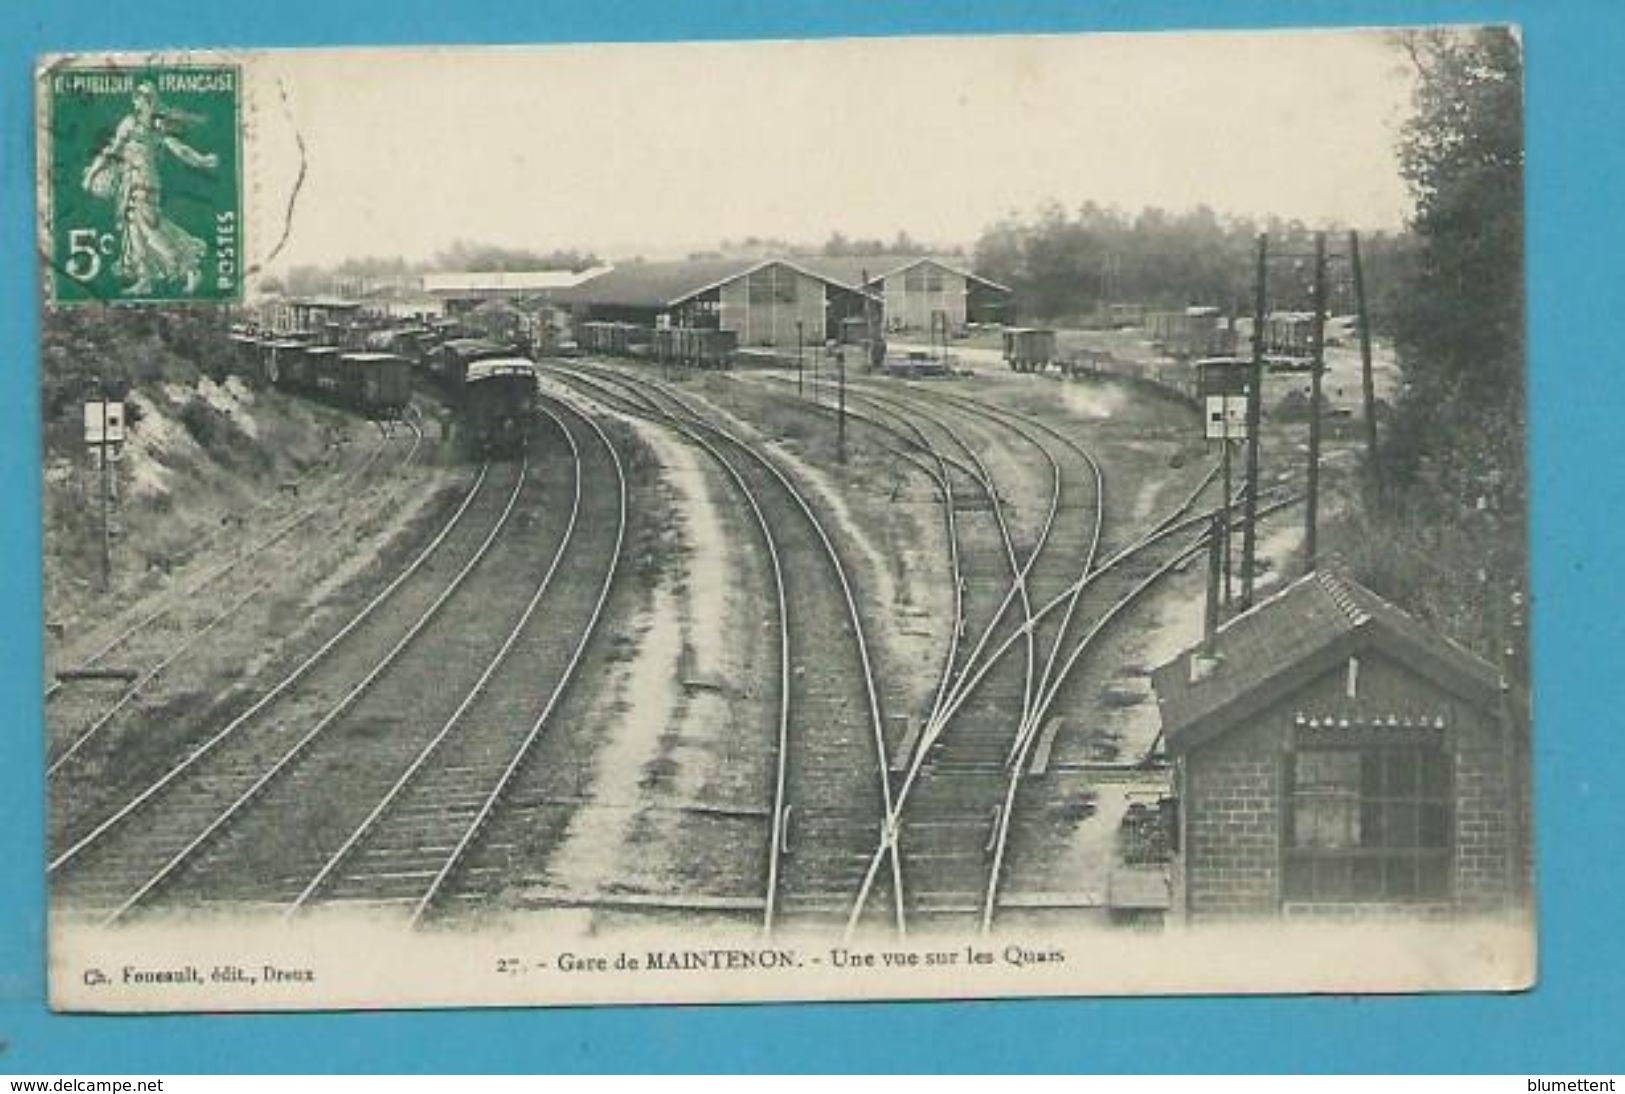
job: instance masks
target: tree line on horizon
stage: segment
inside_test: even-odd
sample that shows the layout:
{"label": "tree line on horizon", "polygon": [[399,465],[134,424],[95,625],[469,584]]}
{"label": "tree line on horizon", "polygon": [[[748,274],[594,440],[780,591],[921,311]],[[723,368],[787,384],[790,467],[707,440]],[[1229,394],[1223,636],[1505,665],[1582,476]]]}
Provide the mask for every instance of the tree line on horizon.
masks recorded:
{"label": "tree line on horizon", "polygon": [[[1260,233],[1267,235],[1270,254],[1266,310],[1308,310],[1311,300],[1314,227],[1298,219],[1227,217],[1204,205],[1180,213],[1147,206],[1135,214],[1087,200],[1073,212],[1053,201],[1029,216],[1011,216],[986,229],[974,247],[974,272],[1012,288],[1022,321],[1064,326],[1090,322],[1114,304],[1142,305],[1153,310],[1174,310],[1192,305],[1217,307],[1225,314],[1251,315],[1255,309],[1256,247]],[[1410,232],[1361,232],[1361,252],[1374,327],[1391,329],[1397,293],[1418,244]],[[1352,314],[1356,309],[1348,264],[1347,231],[1331,231],[1327,246],[1332,255],[1329,305],[1333,314]]]}

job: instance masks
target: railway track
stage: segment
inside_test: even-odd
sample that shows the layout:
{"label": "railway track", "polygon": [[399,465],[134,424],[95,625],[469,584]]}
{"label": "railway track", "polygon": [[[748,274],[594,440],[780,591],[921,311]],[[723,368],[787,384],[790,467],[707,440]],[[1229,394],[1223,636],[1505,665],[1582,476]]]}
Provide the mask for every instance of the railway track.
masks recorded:
{"label": "railway track", "polygon": [[[146,650],[150,662],[122,691],[87,714],[74,709],[74,704],[60,704],[51,720],[61,723],[80,721],[81,728],[70,732],[67,742],[54,750],[47,767],[47,778],[56,779],[139,698],[149,695],[159,678],[204,641],[239,618],[249,606],[273,586],[277,575],[267,574],[254,578],[219,607],[216,597],[204,595],[245,564],[261,559],[266,551],[302,529],[309,535],[332,535],[355,520],[354,487],[376,463],[385,448],[381,443],[363,462],[239,554],[170,594],[158,608],[140,617],[78,667],[82,670],[94,665],[118,649],[132,649],[152,630],[177,629],[183,633],[179,640],[160,641],[156,650]],[[415,422],[407,422],[411,442],[395,469],[398,474],[414,460],[424,436]],[[172,622],[187,609],[206,609],[190,627]],[[317,516],[335,517],[328,528],[309,528]],[[336,495],[346,501],[342,506],[334,507],[331,498]],[[91,695],[83,705],[96,702]]]}
{"label": "railway track", "polygon": [[[1044,457],[1052,487],[1029,551],[1015,548],[999,490],[975,446],[933,410],[876,394],[849,390],[848,396],[874,408],[874,414],[857,416],[896,438],[894,450],[910,459],[935,483],[943,499],[956,584],[964,595],[959,607],[961,626],[954,627],[922,741],[894,770],[903,772],[903,789],[918,791],[908,810],[901,810],[897,839],[882,838],[849,910],[849,928],[856,926],[867,906],[876,868],[890,847],[900,845],[905,874],[911,879],[906,915],[911,924],[974,916],[980,905],[987,861],[996,831],[1006,750],[1014,748],[1041,680],[1029,655],[1025,674],[1013,671],[1020,657],[1000,655],[991,678],[1006,687],[990,687],[988,674],[979,678],[975,700],[984,707],[961,719],[955,734],[941,736],[935,715],[999,636],[1018,639],[1031,650],[1036,636],[1049,640],[1045,677],[1053,667],[1071,612],[1057,612],[1026,627],[1025,594],[1036,573],[1043,573],[1042,587],[1061,593],[1088,571],[1101,538],[1100,470],[1088,453],[1068,440],[1010,420],[999,423]],[[961,629],[967,630],[968,656],[959,662],[953,653]],[[956,504],[955,479],[961,494],[980,495],[981,505]],[[965,525],[979,518],[979,540],[966,534]],[[1070,461],[1071,477],[1063,477],[1062,461]]]}
{"label": "railway track", "polygon": [[[1080,820],[1078,779],[1035,778],[1028,766],[1052,744],[1056,729],[1049,717],[1076,684],[1077,671],[1115,623],[1165,577],[1206,545],[1207,527],[1218,510],[1197,512],[1197,503],[1217,478],[1217,464],[1159,521],[1104,561],[1098,559],[1105,532],[1104,480],[1099,465],[1084,448],[1039,421],[978,402],[943,396],[954,410],[995,422],[1045,453],[1056,487],[1031,552],[1013,552],[1009,540],[970,542],[960,529],[967,507],[953,499],[980,492],[989,513],[1000,504],[998,488],[972,446],[947,423],[942,408],[848,389],[848,399],[873,410],[852,415],[886,432],[897,442],[891,448],[930,478],[944,500],[955,573],[965,582],[961,620],[972,636],[980,619],[983,640],[946,659],[928,718],[895,794],[890,828],[883,827],[850,913],[849,930],[858,926],[882,864],[897,854],[909,883],[899,923],[947,926],[962,921],[990,931],[1009,887],[1041,884],[1054,860],[1044,852],[1062,845]],[[964,726],[977,724],[977,700],[1007,712],[1016,709],[1024,699],[1019,718],[1004,717],[999,750],[981,751]],[[1021,649],[1036,644],[1043,667],[1030,677],[1030,690],[995,685],[1022,661]],[[993,578],[981,581],[983,591],[1005,589],[1002,606],[973,598],[978,564]],[[1038,607],[1000,617],[1026,587]],[[1266,514],[1292,499],[1275,499]],[[1056,524],[1056,512],[1074,519]]]}
{"label": "railway track", "polygon": [[[1022,778],[1049,714],[1079,661],[1115,619],[1175,567],[1206,544],[1205,532],[1184,546],[1162,547],[1165,560],[1153,554],[1170,533],[1207,521],[1212,513],[1183,521],[1219,472],[1216,465],[1150,533],[1095,571],[1095,557],[1102,539],[1103,487],[1098,466],[1089,454],[1039,421],[1028,421],[986,404],[944,395],[937,397],[978,414],[999,419],[1037,443],[1036,430],[1070,453],[1095,480],[1095,518],[1084,548],[1074,553],[1075,578],[1057,588],[1053,581],[1035,580],[1054,595],[1025,627],[1029,634],[1046,634],[1047,652],[1032,706],[1025,710],[1004,763],[985,762],[986,776],[978,781],[974,767],[940,765],[965,738],[956,722],[966,694],[988,694],[1001,662],[1016,659],[1015,634],[1008,634],[967,685],[950,690],[946,713],[936,722],[934,743],[929,729],[897,797],[905,851],[920,844],[911,820],[949,830],[956,822],[969,833],[986,832],[980,879],[970,849],[962,846],[909,869],[916,895],[925,886],[953,886],[936,908],[942,912],[975,913],[983,931],[991,930],[1014,832],[1019,830],[1039,860],[1045,847],[1061,844],[1081,817],[1076,795],[1061,786],[1060,793],[1016,795],[1032,782]],[[996,804],[981,824],[959,811],[998,789]],[[937,772],[944,770],[965,775],[934,796],[932,789],[945,786]],[[1086,629],[1074,645],[1067,642],[1077,623]],[[1086,606],[1081,595],[1097,583],[1107,587],[1094,589]],[[919,420],[920,408],[909,406],[909,421]],[[1042,785],[1056,791],[1056,779]],[[1040,882],[1050,874],[1039,869]]]}
{"label": "railway track", "polygon": [[[1034,620],[1031,606],[1036,595],[1061,592],[1092,568],[1102,528],[1103,480],[1097,463],[1086,450],[1060,435],[983,405],[956,405],[952,410],[1003,429],[1041,456],[1051,481],[1046,506],[1030,550],[1018,553],[1005,538],[1005,573],[988,566],[988,546],[962,536],[958,555],[969,562],[962,577],[966,590],[960,624],[978,637],[927,719],[902,767],[897,834],[913,881],[911,921],[936,926],[973,916],[979,908],[987,861],[999,823],[1001,780],[1007,753],[1014,746],[1050,673],[1071,619],[1071,608]],[[974,460],[980,488],[996,512],[1000,504],[998,487],[982,462],[932,401],[864,392],[857,396],[885,409],[903,424],[925,423]],[[861,915],[874,869],[874,859],[852,906],[852,923]],[[1025,656],[1005,645],[997,658],[984,659],[1001,640],[1016,641]],[[975,689],[965,688],[975,669],[984,665]]]}
{"label": "railway track", "polygon": [[[1053,850],[1075,826],[1079,817],[1078,802],[1063,779],[1041,777],[1030,763],[1037,751],[1047,752],[1057,728],[1046,721],[1067,688],[1080,682],[1074,674],[1122,616],[1188,561],[1206,552],[1219,509],[1188,515],[1195,495],[1141,539],[1119,551],[1091,576],[1095,605],[1086,630],[1067,650],[1055,680],[1043,696],[1009,761],[1005,784],[1005,803],[994,839],[981,916],[981,931],[990,933],[1001,910],[1003,894],[1011,888],[1041,893],[1053,884]],[[1260,520],[1296,503],[1297,496],[1276,496],[1259,507]],[[1151,764],[1151,749],[1115,766],[1130,769]],[[1232,504],[1231,530],[1239,527],[1242,520]]]}
{"label": "railway track", "polygon": [[[96,667],[138,635],[169,616],[179,607],[288,537],[321,513],[331,497],[342,496],[376,464],[387,446],[387,438],[381,437],[359,465],[330,482],[305,504],[298,507],[271,527],[266,535],[228,561],[206,571],[178,590],[163,597],[152,610],[144,613],[98,644],[92,652],[69,668],[67,672],[82,672]],[[284,495],[279,492],[268,496],[241,517],[244,524],[262,510],[271,510]],[[405,466],[415,456],[422,439],[421,430],[412,422],[413,441],[401,465]],[[63,691],[63,682],[56,678],[45,687],[44,698],[48,704]],[[216,528],[193,548],[193,555],[225,533],[226,525]],[[291,485],[297,490],[325,464],[316,464],[297,477]]]}
{"label": "railway track", "polygon": [[[525,482],[522,472],[506,467],[495,474],[514,480],[504,489],[490,489],[491,468],[483,466],[455,510],[423,549],[388,584],[319,647],[226,724],[200,740],[187,756],[116,808],[102,815],[75,814],[70,805],[53,819],[51,873],[54,898],[70,912],[116,919],[148,900],[183,872],[249,805],[289,771],[306,748],[369,687],[451,597],[501,530]],[[313,727],[307,728],[311,712],[325,711]]]}
{"label": "railway track", "polygon": [[[598,627],[620,566],[627,526],[627,480],[619,452],[597,422],[562,406],[542,409],[569,446],[572,472],[567,513],[558,518],[563,526],[544,569],[501,644],[459,702],[351,832],[325,858],[285,908],[285,914],[320,908],[393,907],[416,926],[442,906],[458,911],[491,895],[492,884],[508,876],[507,869],[473,866],[481,840],[550,723]],[[576,561],[567,581],[558,577],[569,556]],[[616,485],[611,493],[596,492],[608,479]]]}
{"label": "railway track", "polygon": [[[842,922],[891,802],[880,700],[854,588],[836,546],[816,508],[775,460],[741,437],[703,418],[684,398],[662,384],[634,384],[618,371],[576,366],[555,370],[590,393],[676,428],[717,460],[752,512],[774,575],[781,673],[774,782],[764,894],[764,928],[825,927]],[[876,904],[894,931],[904,927],[903,873],[895,855]]]}

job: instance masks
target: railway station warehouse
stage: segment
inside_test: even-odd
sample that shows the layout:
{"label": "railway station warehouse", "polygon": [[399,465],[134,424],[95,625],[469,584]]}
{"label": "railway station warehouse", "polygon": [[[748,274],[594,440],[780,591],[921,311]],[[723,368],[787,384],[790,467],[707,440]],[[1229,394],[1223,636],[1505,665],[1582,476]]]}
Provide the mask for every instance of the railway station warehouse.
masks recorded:
{"label": "railway station warehouse", "polygon": [[742,347],[795,347],[798,336],[809,345],[840,337],[849,323],[882,318],[889,331],[931,331],[934,314],[954,334],[970,322],[998,322],[1011,313],[1009,289],[932,259],[900,259],[896,256],[848,257],[799,256],[763,259],[699,259],[625,264],[554,295],[555,302],[570,308],[576,323],[599,321],[733,331]]}

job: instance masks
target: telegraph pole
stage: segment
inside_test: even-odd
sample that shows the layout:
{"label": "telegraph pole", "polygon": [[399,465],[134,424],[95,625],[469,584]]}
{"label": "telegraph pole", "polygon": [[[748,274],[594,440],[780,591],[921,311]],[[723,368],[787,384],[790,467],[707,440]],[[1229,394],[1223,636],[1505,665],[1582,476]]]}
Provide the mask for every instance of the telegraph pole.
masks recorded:
{"label": "telegraph pole", "polygon": [[1268,239],[1262,232],[1258,238],[1255,279],[1254,321],[1249,389],[1247,395],[1246,479],[1244,509],[1242,580],[1242,609],[1246,610],[1253,605],[1256,552],[1256,530],[1259,471],[1259,440],[1261,413],[1265,313],[1266,305]]}
{"label": "telegraph pole", "polygon": [[843,464],[846,462],[846,357],[844,349],[837,349],[838,380],[838,461]]}
{"label": "telegraph pole", "polygon": [[1324,231],[1315,234],[1315,263],[1313,277],[1313,313],[1310,330],[1312,357],[1311,374],[1310,423],[1304,551],[1304,566],[1306,573],[1316,569],[1317,561],[1319,471],[1321,440],[1321,410],[1324,364],[1324,337],[1326,302],[1326,240]]}
{"label": "telegraph pole", "polygon": [[1222,591],[1222,600],[1225,611],[1229,611],[1232,600],[1232,532],[1231,528],[1232,456],[1229,429],[1229,406],[1231,396],[1227,393],[1224,397],[1224,417],[1222,425],[1222,492],[1221,503],[1222,555],[1221,563],[1223,572]]}
{"label": "telegraph pole", "polygon": [[864,342],[867,371],[875,366],[875,348],[877,336],[868,288],[869,282],[867,268],[862,268],[860,272],[860,281],[859,288],[864,320]]}
{"label": "telegraph pole", "polygon": [[803,320],[799,318],[795,322],[797,333],[797,384],[798,398],[804,396],[804,343]]}
{"label": "telegraph pole", "polygon": [[813,356],[813,369],[814,375],[813,392],[815,405],[821,405],[821,358],[828,353],[828,344],[823,345]]}
{"label": "telegraph pole", "polygon": [[1357,231],[1349,231],[1349,241],[1359,334],[1362,365],[1363,401],[1368,465],[1380,500],[1383,492],[1383,475],[1378,450],[1378,446],[1370,322],[1367,306]]}
{"label": "telegraph pole", "polygon": [[1223,527],[1226,519],[1222,516],[1216,515],[1210,525],[1208,536],[1208,570],[1203,622],[1203,654],[1212,654],[1219,620],[1221,552],[1221,531],[1227,535],[1228,529]]}

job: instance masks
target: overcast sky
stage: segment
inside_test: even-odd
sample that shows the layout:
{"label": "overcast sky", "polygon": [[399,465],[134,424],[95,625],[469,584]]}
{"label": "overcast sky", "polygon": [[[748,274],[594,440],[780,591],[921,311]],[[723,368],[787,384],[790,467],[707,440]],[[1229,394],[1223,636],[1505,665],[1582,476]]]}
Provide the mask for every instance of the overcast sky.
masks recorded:
{"label": "overcast sky", "polygon": [[255,257],[262,259],[277,238],[304,142],[305,173],[288,238],[272,269],[366,255],[426,258],[456,239],[534,248],[589,247],[608,257],[674,255],[751,235],[820,243],[834,229],[850,237],[892,237],[900,229],[933,244],[971,243],[987,225],[1011,213],[1029,214],[1045,201],[1184,209],[1205,203],[1224,213],[1282,216],[1375,229],[1399,226],[1408,208],[1393,149],[1412,88],[1399,56],[1377,32],[1251,33],[901,39],[370,51],[306,51],[255,55],[246,63],[251,104],[245,151]]}

